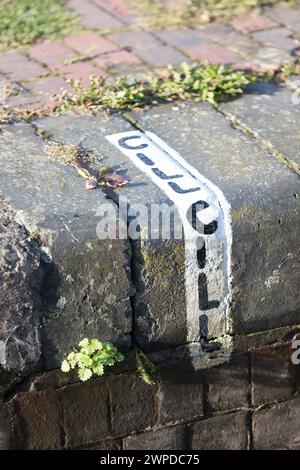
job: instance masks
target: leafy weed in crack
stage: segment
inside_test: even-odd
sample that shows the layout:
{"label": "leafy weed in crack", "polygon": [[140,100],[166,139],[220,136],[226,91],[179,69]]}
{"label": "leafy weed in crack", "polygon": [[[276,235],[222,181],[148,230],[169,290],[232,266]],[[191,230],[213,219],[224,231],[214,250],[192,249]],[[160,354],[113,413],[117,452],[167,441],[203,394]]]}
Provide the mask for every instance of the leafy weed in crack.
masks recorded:
{"label": "leafy weed in crack", "polygon": [[242,71],[236,71],[230,66],[222,66],[209,65],[201,66],[182,63],[178,69],[170,66],[158,77],[152,74],[148,75],[147,80],[130,82],[125,78],[117,79],[115,83],[109,82],[102,78],[91,77],[89,86],[84,87],[77,81],[71,82],[74,92],[64,94],[62,105],[56,111],[61,112],[73,110],[84,112],[88,110],[93,111],[103,108],[114,110],[125,110],[165,101],[170,101],[180,99],[198,101],[209,101],[212,105],[236,95],[243,93],[245,86],[256,80],[257,76],[248,74]]}

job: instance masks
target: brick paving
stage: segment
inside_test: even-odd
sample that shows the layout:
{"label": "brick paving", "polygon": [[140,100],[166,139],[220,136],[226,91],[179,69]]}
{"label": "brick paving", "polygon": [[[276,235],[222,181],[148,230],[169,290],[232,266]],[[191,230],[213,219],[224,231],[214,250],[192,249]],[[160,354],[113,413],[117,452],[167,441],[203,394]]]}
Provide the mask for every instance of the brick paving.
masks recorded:
{"label": "brick paving", "polygon": [[[68,79],[80,80],[84,87],[89,84],[89,76],[110,77],[121,75],[135,76],[148,70],[154,72],[170,64],[176,66],[183,61],[200,63],[231,64],[237,69],[261,71],[275,71],[281,68],[283,63],[295,61],[299,57],[300,45],[299,25],[300,21],[300,7],[289,8],[277,5],[265,8],[260,14],[251,14],[243,18],[234,18],[226,24],[218,22],[214,22],[204,25],[195,24],[191,27],[168,27],[164,29],[148,28],[143,20],[141,10],[134,11],[129,0],[68,0],[67,5],[78,14],[79,28],[73,34],[60,40],[43,40],[21,50],[11,50],[0,53],[0,80],[12,87],[19,89],[19,94],[13,94],[6,99],[7,108],[29,109],[54,107],[57,103],[62,89],[71,89]],[[164,0],[163,4],[167,6],[175,3]],[[177,0],[176,5],[185,1]]]}

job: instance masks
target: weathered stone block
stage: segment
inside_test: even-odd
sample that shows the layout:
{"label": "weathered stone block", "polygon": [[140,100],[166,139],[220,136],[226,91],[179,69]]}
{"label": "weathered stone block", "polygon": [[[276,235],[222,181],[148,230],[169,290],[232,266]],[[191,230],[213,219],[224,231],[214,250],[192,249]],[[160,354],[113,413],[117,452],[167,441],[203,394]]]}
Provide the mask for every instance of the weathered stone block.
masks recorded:
{"label": "weathered stone block", "polygon": [[[204,312],[208,323],[208,335],[217,330],[215,323],[225,314],[232,333],[237,334],[266,330],[285,325],[299,323],[299,295],[298,282],[300,270],[297,239],[298,227],[295,223],[300,207],[298,195],[298,178],[282,161],[278,161],[271,153],[260,146],[250,137],[233,129],[223,116],[206,104],[201,103],[196,105],[188,104],[169,105],[145,112],[136,112],[131,115],[142,129],[155,133],[174,149],[195,169],[219,188],[230,207],[231,233],[225,231],[228,237],[223,246],[229,247],[231,281],[228,285],[229,294],[227,308],[224,301],[226,294],[217,280],[217,253],[211,255],[216,264],[211,266],[215,282],[208,286],[213,299],[221,300],[219,308],[212,308],[209,313]],[[297,120],[297,109],[293,113],[293,120],[284,115],[282,120],[274,112],[281,109],[283,105],[278,103],[273,114],[266,111],[264,119],[266,129],[273,125],[273,121],[278,123],[270,131],[293,155],[293,159],[297,159],[297,130],[293,133],[290,127],[283,132],[282,124],[289,121],[289,127]],[[255,99],[257,103],[255,111],[253,103],[252,122],[257,126],[264,111],[259,104],[261,100],[259,95],[247,95],[223,107],[227,110],[242,109],[245,116],[251,116],[249,102]],[[274,99],[269,96],[268,101],[273,108]],[[292,111],[290,107],[288,116],[292,116]],[[282,136],[291,136],[288,141]],[[223,279],[226,286],[226,273]]]}
{"label": "weathered stone block", "polygon": [[138,377],[136,373],[123,374],[108,378],[108,385],[111,395],[111,411],[112,433],[114,436],[123,435],[144,430],[154,425],[157,419],[156,401],[157,385],[150,386],[146,384]]}
{"label": "weathered stone block", "polygon": [[288,449],[299,450],[300,446],[300,400],[300,398],[276,405],[268,409],[264,409],[254,412],[253,417],[253,445],[255,449]]}
{"label": "weathered stone block", "polygon": [[294,387],[294,375],[295,373],[291,358],[293,351],[290,344],[284,346],[270,347],[251,352],[252,360],[252,398],[254,406],[255,406],[270,402],[289,398],[293,395]]}
{"label": "weathered stone block", "polygon": [[1,198],[0,203],[0,284],[1,291],[0,300],[1,321],[0,326],[0,368],[2,369],[0,383],[4,388],[13,378],[13,374],[26,374],[36,366],[41,356],[41,350],[39,326],[41,303],[39,292],[42,283],[43,273],[40,262],[40,253],[37,246],[33,243],[27,231],[15,222],[15,214],[9,207],[8,202]]}
{"label": "weathered stone block", "polygon": [[123,445],[125,450],[186,450],[186,426],[177,426],[174,427],[158,430],[153,431],[137,435],[128,437],[123,440]]}
{"label": "weathered stone block", "polygon": [[0,450],[8,450],[12,448],[13,442],[13,428],[11,408],[9,404],[4,404],[6,405],[1,404],[0,411]]}
{"label": "weathered stone block", "polygon": [[[29,302],[32,289],[29,284],[35,282],[34,294],[40,293],[43,313],[41,321],[41,331],[44,365],[46,369],[59,367],[62,359],[84,336],[97,337],[102,340],[111,340],[124,350],[128,349],[131,343],[130,334],[132,324],[130,298],[132,291],[130,276],[130,246],[127,240],[99,240],[97,234],[97,224],[99,220],[96,215],[99,205],[114,209],[114,205],[100,189],[88,193],[84,187],[84,181],[80,180],[72,166],[50,160],[44,151],[45,142],[35,134],[34,128],[27,124],[17,124],[13,126],[3,126],[0,140],[0,160],[3,168],[0,177],[1,191],[9,201],[18,221],[23,224],[39,246],[39,253],[42,259],[43,281],[41,288],[37,285],[40,277],[36,259],[30,251],[23,263],[30,263],[29,268],[24,264],[23,271],[29,270],[31,277],[24,280],[29,291],[23,295],[18,283],[10,287],[12,296],[15,288],[19,287],[19,293],[25,306],[27,301],[28,321],[33,322],[33,308]],[[33,339],[30,347],[34,349],[35,361],[40,352]],[[9,302],[12,309],[18,310],[18,301]],[[30,323],[31,332],[27,335],[37,334]]]}
{"label": "weathered stone block", "polygon": [[[134,334],[137,341],[146,349],[161,349],[170,345],[185,343],[187,339],[186,300],[185,285],[185,249],[183,240],[144,239],[140,240],[131,240],[132,257],[130,262],[134,272],[134,285],[137,293],[131,299],[135,313]],[[141,231],[148,230],[152,204],[156,207],[168,208],[172,203],[166,194],[162,191],[127,158],[115,147],[104,138],[108,135],[124,131],[134,131],[133,126],[120,117],[108,117],[103,114],[99,117],[69,116],[63,116],[38,120],[36,124],[40,130],[44,132],[58,142],[77,145],[95,151],[101,149],[102,161],[103,165],[113,168],[121,174],[126,174],[131,178],[131,182],[118,193],[114,191],[107,191],[108,196],[127,211],[127,205],[133,211],[140,208],[139,204],[143,204],[147,211],[146,218],[139,220]],[[199,340],[199,326],[194,339]],[[128,222],[134,218],[129,217]]]}
{"label": "weathered stone block", "polygon": [[44,450],[47,449],[60,449],[62,446],[62,414],[60,392],[55,390],[50,390],[45,392],[27,393],[22,393],[15,396],[13,400],[13,404],[15,408],[14,429],[15,437],[14,437],[16,449]]}
{"label": "weathered stone block", "polygon": [[101,380],[96,380],[90,383],[71,385],[62,390],[63,415],[65,435],[66,447],[71,448],[75,448],[82,444],[87,444],[99,441],[106,438],[110,435],[109,410],[109,400],[107,387],[105,381]]}
{"label": "weathered stone block", "polygon": [[191,440],[191,448],[194,450],[243,450],[247,449],[248,443],[247,416],[247,412],[239,412],[231,414],[223,415],[203,420],[190,426]]}
{"label": "weathered stone block", "polygon": [[241,407],[247,407],[249,404],[250,389],[249,370],[249,359],[245,353],[241,355],[233,355],[229,362],[212,368],[207,371],[207,385],[208,389],[207,393],[208,405],[212,411],[221,411],[233,409]]}
{"label": "weathered stone block", "polygon": [[203,375],[200,371],[195,371],[191,364],[178,364],[160,369],[160,383],[158,397],[159,423],[168,423],[195,418],[203,415]]}

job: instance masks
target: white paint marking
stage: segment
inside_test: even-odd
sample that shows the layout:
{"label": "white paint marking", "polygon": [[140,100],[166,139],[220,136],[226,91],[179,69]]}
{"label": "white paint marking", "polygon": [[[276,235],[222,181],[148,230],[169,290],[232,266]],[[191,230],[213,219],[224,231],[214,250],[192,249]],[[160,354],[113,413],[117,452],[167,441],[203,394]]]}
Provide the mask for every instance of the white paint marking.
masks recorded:
{"label": "white paint marking", "polygon": [[[200,337],[199,324],[201,316],[206,315],[208,323],[208,332],[210,337],[220,336],[227,331],[226,319],[231,299],[231,252],[232,240],[230,206],[221,190],[190,165],[181,155],[170,147],[162,139],[150,132],[130,131],[106,136],[106,139],[122,151],[140,170],[148,175],[160,189],[164,191],[176,206],[183,223],[185,238],[185,280],[187,311],[187,329],[188,333],[187,342],[199,341]],[[207,202],[208,207],[198,212],[197,217],[202,223],[208,224],[217,219],[218,227],[213,234],[199,234],[188,221],[186,215],[189,208],[199,200]],[[210,307],[206,308],[200,305],[199,298],[199,279],[201,275],[205,276]],[[197,241],[200,237],[204,240],[206,248],[206,255],[205,266],[200,270],[197,258]]]}

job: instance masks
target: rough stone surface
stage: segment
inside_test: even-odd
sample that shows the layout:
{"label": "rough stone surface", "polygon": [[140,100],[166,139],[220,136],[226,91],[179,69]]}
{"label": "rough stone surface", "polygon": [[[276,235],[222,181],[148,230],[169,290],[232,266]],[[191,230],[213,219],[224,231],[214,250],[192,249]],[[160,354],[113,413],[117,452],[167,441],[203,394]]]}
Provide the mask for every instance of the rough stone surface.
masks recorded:
{"label": "rough stone surface", "polygon": [[163,368],[160,373],[160,384],[158,396],[159,422],[163,424],[175,422],[185,419],[191,419],[203,415],[203,376],[200,372],[196,372],[190,363],[180,365],[176,364],[167,368]]}
{"label": "rough stone surface", "polygon": [[105,381],[98,380],[84,385],[80,384],[72,385],[62,391],[62,398],[66,447],[71,448],[75,448],[82,444],[97,442],[108,437],[110,433],[109,414],[109,405],[108,390]]}
{"label": "rough stone surface", "polygon": [[[256,144],[254,140],[232,128],[223,116],[206,104],[192,105],[181,104],[177,106],[169,105],[146,112],[136,112],[131,115],[143,128],[159,135],[168,144],[182,155],[190,164],[221,189],[231,207],[232,227],[232,303],[229,311],[232,331],[237,334],[265,330],[285,325],[298,323],[299,299],[298,281],[299,277],[298,236],[298,225],[294,223],[299,217],[299,200],[296,196],[299,188],[298,177],[268,152]],[[249,95],[228,105],[225,109],[233,109],[239,106],[250,116]],[[294,143],[294,158],[296,158],[297,132],[292,135],[290,127],[284,134],[292,136],[285,148],[292,148]],[[208,330],[214,328],[211,309]],[[284,125],[284,118],[276,124]],[[211,294],[215,296],[220,294],[219,290]],[[274,113],[268,117],[273,122]],[[281,145],[285,145],[281,134]],[[245,105],[238,105],[244,100]]]}
{"label": "rough stone surface", "polygon": [[222,109],[226,112],[234,116],[253,131],[259,135],[266,143],[271,145],[278,151],[289,161],[299,169],[300,165],[299,142],[300,109],[298,101],[299,99],[299,93],[295,93],[271,83],[257,83],[259,84],[249,86],[247,94],[238,100],[222,105]]}
{"label": "rough stone surface", "polygon": [[[137,340],[146,349],[161,349],[169,345],[183,344],[187,337],[184,268],[184,247],[183,240],[170,240],[166,241],[162,240],[141,240],[132,241],[132,264],[136,294],[132,300],[135,313],[135,336]],[[124,187],[120,193],[109,191],[109,197],[119,204],[122,196],[127,199],[129,205],[144,204],[150,209],[150,204],[170,204],[168,197],[144,174],[139,171],[133,163],[117,149],[112,146],[104,137],[112,133],[133,130],[132,126],[120,117],[108,118],[103,115],[99,117],[62,117],[37,121],[38,127],[53,137],[56,141],[78,145],[96,151],[100,149],[103,156],[102,165],[113,167],[117,172],[131,176],[131,183]],[[147,228],[143,226],[141,230]]]}
{"label": "rough stone surface", "polygon": [[[3,127],[0,141],[1,179],[1,190],[5,197],[10,199],[10,205],[16,212],[18,218],[37,241],[41,248],[44,275],[41,290],[43,315],[41,332],[43,348],[44,366],[48,369],[58,367],[64,356],[85,336],[90,336],[113,341],[126,351],[130,346],[131,316],[130,298],[132,291],[130,280],[130,246],[126,240],[99,240],[96,233],[97,223],[96,211],[99,204],[111,204],[101,190],[87,192],[84,187],[84,181],[78,177],[73,167],[49,160],[44,152],[44,141],[35,135],[33,128],[25,124]],[[13,301],[10,308],[17,307],[17,302]],[[39,351],[33,354],[35,362]],[[27,295],[31,296],[29,287]],[[12,158],[7,159],[8,153]],[[39,276],[35,276],[36,283]]]}
{"label": "rough stone surface", "polygon": [[249,360],[246,354],[233,356],[229,362],[216,367],[209,369],[207,373],[207,398],[209,407],[211,411],[221,411],[243,407],[247,407],[249,404],[250,389],[249,372]]}
{"label": "rough stone surface", "polygon": [[279,404],[267,409],[257,410],[253,415],[253,441],[254,449],[283,449],[300,450],[300,401],[298,397],[297,399],[288,402]]}
{"label": "rough stone surface", "polygon": [[123,445],[125,450],[186,450],[186,431],[185,426],[176,426],[171,428],[154,431],[141,434],[134,436],[129,436],[123,440]]}
{"label": "rough stone surface", "polygon": [[[1,196],[0,201],[0,285],[1,289],[0,304],[1,317],[0,330],[0,367],[5,371],[22,375],[28,373],[39,361],[41,354],[39,323],[41,304],[39,292],[43,278],[43,273],[40,262],[40,253],[37,246],[33,243],[27,231],[15,222],[15,215],[5,200]],[[0,385],[5,385],[7,377],[2,372],[0,381]]]}
{"label": "rough stone surface", "polygon": [[203,420],[192,425],[189,428],[191,443],[191,448],[194,450],[243,450],[247,449],[248,443],[247,416],[247,412],[238,412],[228,415],[223,415]]}
{"label": "rough stone surface", "polygon": [[0,450],[8,450],[12,448],[12,428],[13,430],[12,422],[12,418],[9,411],[9,405],[0,405],[1,406],[0,411]]}
{"label": "rough stone surface", "polygon": [[290,344],[285,346],[271,347],[252,352],[252,397],[253,405],[256,406],[274,401],[291,398],[294,391],[294,373],[295,373],[291,359],[293,350]]}
{"label": "rough stone surface", "polygon": [[33,393],[23,393],[19,394],[14,398],[13,402],[15,409],[14,430],[15,428],[15,447],[35,450],[56,449],[61,448],[62,443],[61,439],[62,435],[62,414],[60,398],[60,392],[55,390],[49,390],[49,391]]}
{"label": "rough stone surface", "polygon": [[157,385],[150,386],[146,384],[138,377],[136,373],[129,374],[116,376],[110,378],[108,384],[111,395],[111,412],[112,434],[115,436],[128,434],[134,432],[139,432],[147,429],[148,427],[153,426],[157,419],[155,402],[157,390]]}

